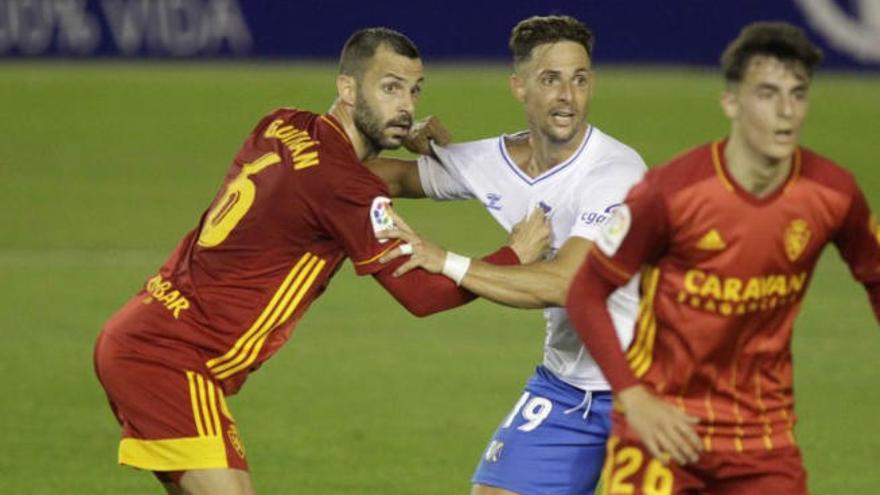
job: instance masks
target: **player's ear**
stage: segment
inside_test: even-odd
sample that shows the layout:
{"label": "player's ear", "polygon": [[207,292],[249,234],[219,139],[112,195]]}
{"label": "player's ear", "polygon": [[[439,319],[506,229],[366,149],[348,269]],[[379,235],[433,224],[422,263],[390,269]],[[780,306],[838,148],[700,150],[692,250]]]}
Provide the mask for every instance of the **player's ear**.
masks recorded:
{"label": "player's ear", "polygon": [[351,106],[355,106],[357,91],[357,82],[353,76],[342,74],[338,75],[336,80],[337,92],[339,99],[344,103]]}
{"label": "player's ear", "polygon": [[720,99],[720,105],[726,117],[731,120],[737,118],[739,111],[739,103],[737,95],[735,92],[733,87],[727,87],[722,93]]}
{"label": "player's ear", "polygon": [[516,72],[510,76],[510,86],[512,95],[521,103],[524,103],[525,97],[525,82]]}

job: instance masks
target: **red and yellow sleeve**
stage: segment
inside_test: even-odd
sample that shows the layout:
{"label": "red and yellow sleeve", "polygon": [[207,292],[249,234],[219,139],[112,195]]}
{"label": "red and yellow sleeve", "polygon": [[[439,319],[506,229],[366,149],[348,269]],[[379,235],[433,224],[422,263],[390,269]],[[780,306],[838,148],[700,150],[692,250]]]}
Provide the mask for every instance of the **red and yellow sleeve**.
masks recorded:
{"label": "red and yellow sleeve", "polygon": [[395,240],[380,242],[376,235],[390,219],[384,210],[390,202],[387,189],[380,179],[365,175],[349,175],[338,179],[344,182],[333,189],[319,206],[319,216],[326,229],[341,245],[347,255],[352,261],[358,275],[368,275],[380,271],[384,266],[379,261],[382,255],[394,248],[400,242]]}
{"label": "red and yellow sleeve", "polygon": [[632,188],[623,204],[614,211],[601,232],[596,242],[597,249],[591,250],[590,256],[595,258],[597,271],[619,286],[629,281],[641,268],[643,264],[653,264],[665,252],[668,241],[668,215],[662,189],[657,179],[657,171],[650,171],[644,180]]}
{"label": "red and yellow sleeve", "polygon": [[619,391],[638,384],[638,380],[631,369],[619,341],[606,301],[614,290],[628,282],[644,263],[651,263],[662,255],[668,242],[666,210],[659,188],[649,182],[648,177],[632,190],[623,205],[617,209],[604,227],[596,243],[597,248],[590,251],[585,262],[578,271],[568,292],[566,308],[574,327],[615,391]]}
{"label": "red and yellow sleeve", "polygon": [[854,183],[852,195],[852,202],[840,228],[834,239],[834,242],[848,266],[854,278],[865,286],[877,320],[880,321],[880,221],[876,215],[872,214],[865,198],[860,189]]}

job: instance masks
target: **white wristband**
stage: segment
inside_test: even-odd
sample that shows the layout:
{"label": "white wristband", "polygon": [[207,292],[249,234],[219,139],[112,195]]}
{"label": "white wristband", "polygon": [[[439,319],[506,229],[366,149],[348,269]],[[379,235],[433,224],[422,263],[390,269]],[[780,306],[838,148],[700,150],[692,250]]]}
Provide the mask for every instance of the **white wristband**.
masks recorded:
{"label": "white wristband", "polygon": [[448,251],[447,252],[441,273],[454,281],[459,286],[469,268],[471,262],[470,258]]}

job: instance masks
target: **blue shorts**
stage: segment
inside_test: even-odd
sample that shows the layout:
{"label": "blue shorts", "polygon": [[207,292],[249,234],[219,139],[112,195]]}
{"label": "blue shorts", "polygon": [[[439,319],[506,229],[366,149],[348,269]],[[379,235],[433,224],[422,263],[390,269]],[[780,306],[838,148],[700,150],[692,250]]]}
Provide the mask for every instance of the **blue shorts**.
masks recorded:
{"label": "blue shorts", "polygon": [[612,401],[610,392],[585,392],[562,381],[543,366],[539,366],[527,384],[524,393],[493,436],[472,479],[473,483],[496,487],[523,495],[592,495],[598,482],[605,456],[605,446],[611,430]]}

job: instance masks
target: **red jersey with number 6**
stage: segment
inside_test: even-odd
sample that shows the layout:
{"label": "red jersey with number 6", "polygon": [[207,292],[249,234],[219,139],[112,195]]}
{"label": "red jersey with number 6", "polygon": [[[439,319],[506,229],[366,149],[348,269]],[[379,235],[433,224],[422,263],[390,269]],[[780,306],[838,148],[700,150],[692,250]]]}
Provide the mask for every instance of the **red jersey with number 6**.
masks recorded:
{"label": "red jersey with number 6", "polygon": [[293,109],[280,109],[266,116],[250,134],[236,156],[217,195],[196,229],[186,235],[157,273],[146,281],[144,288],[104,326],[105,335],[133,345],[140,353],[208,372],[221,382],[227,395],[236,392],[248,373],[273,354],[289,337],[295,323],[320,294],[346,257],[351,258],[359,275],[376,273],[382,266],[377,259],[395,243],[381,243],[374,234],[391,223],[385,209],[389,202],[386,184],[362,165],[341,126],[332,117]]}
{"label": "red jersey with number 6", "polygon": [[[853,177],[834,163],[806,149],[797,149],[789,179],[770,196],[758,198],[741,189],[727,173],[723,159],[725,142],[721,141],[692,150],[666,165],[651,170],[633,190],[597,242],[598,249],[591,251],[591,262],[605,279],[620,285],[647,264],[643,274],[642,303],[634,340],[626,354],[633,374],[659,394],[701,420],[697,428],[708,451],[738,451],[793,446],[794,407],[790,342],[793,324],[821,252],[828,243],[835,243],[855,279],[866,286],[875,312],[880,319],[880,229]],[[622,420],[617,422],[623,436],[635,437]]]}

